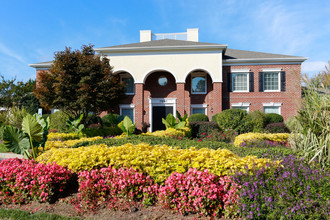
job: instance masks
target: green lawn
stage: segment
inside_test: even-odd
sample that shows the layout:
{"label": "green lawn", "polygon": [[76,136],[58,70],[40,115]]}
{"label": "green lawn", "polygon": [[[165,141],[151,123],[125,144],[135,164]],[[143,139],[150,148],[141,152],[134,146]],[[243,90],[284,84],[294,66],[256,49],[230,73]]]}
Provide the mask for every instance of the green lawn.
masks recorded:
{"label": "green lawn", "polygon": [[38,213],[34,214],[27,211],[18,210],[14,209],[7,209],[1,208],[0,211],[0,219],[11,219],[30,220],[65,220],[78,219],[80,218],[75,218],[63,217],[58,215],[52,214],[42,213]]}

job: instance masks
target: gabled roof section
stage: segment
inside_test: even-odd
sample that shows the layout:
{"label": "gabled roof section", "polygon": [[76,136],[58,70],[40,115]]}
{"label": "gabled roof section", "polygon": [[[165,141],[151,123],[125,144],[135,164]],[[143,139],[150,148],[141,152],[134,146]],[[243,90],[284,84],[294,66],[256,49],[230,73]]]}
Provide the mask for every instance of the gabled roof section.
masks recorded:
{"label": "gabled roof section", "polygon": [[227,47],[227,45],[223,44],[208,43],[180,40],[167,39],[163,39],[161,40],[157,40],[138,43],[127,44],[107,47],[95,48],[94,50],[98,52],[103,52],[107,51],[111,52],[124,51],[147,50],[169,50],[174,49],[172,50],[178,49],[176,50],[185,49],[218,49],[225,50]]}
{"label": "gabled roof section", "polygon": [[228,63],[249,62],[268,62],[281,61],[302,62],[306,60],[307,59],[306,57],[278,54],[259,52],[249,51],[245,50],[227,49],[223,56],[223,59],[224,63]]}

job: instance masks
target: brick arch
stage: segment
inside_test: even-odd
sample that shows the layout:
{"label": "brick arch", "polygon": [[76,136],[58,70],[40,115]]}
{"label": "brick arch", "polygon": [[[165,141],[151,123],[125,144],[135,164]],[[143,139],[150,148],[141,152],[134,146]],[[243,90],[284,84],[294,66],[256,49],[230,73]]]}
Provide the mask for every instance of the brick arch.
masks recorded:
{"label": "brick arch", "polygon": [[156,72],[166,72],[170,74],[174,77],[176,83],[178,81],[176,75],[172,73],[174,72],[164,68],[159,68],[161,69],[154,69],[149,71],[144,75],[143,80],[144,85],[148,77],[152,74]]}
{"label": "brick arch", "polygon": [[[171,73],[167,71],[154,71],[150,74],[149,74],[147,78],[145,79],[144,88],[146,95],[151,97],[154,98],[166,98],[175,96],[177,88],[176,80],[174,75]],[[168,82],[165,86],[161,86],[158,84],[158,80],[160,76],[164,76],[166,77]]]}
{"label": "brick arch", "polygon": [[209,73],[211,72],[209,71],[204,68],[195,68],[187,72],[184,79],[185,79],[185,83],[187,79],[190,74],[196,72],[204,72],[209,76],[212,81],[213,82],[214,82],[214,78],[213,74]]}
{"label": "brick arch", "polygon": [[119,69],[121,70],[117,70],[113,73],[121,74],[126,73],[130,75],[130,77],[131,75],[134,81],[135,84],[137,82],[135,77],[130,71],[123,69]]}

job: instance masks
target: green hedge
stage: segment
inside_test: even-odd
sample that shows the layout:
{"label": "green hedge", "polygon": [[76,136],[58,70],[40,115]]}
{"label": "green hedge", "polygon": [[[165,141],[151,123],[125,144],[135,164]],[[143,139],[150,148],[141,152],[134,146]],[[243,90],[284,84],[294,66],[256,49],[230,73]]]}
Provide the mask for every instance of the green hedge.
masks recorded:
{"label": "green hedge", "polygon": [[219,130],[219,128],[216,122],[202,121],[198,121],[200,122],[190,122],[189,124],[191,128],[192,138],[201,137],[203,133],[207,133],[206,134],[210,133],[214,130]]}
{"label": "green hedge", "polygon": [[196,113],[198,114],[193,114],[189,116],[188,121],[191,122],[196,122],[205,121],[209,121],[209,119],[207,115],[200,113]]}
{"label": "green hedge", "polygon": [[284,120],[282,116],[278,114],[274,113],[267,113],[266,115],[265,113],[266,123],[266,124],[277,123],[283,122]]}
{"label": "green hedge", "polygon": [[119,135],[123,132],[122,131],[119,127],[105,127],[103,128],[84,128],[82,132],[88,137],[102,136],[103,137],[114,136]]}

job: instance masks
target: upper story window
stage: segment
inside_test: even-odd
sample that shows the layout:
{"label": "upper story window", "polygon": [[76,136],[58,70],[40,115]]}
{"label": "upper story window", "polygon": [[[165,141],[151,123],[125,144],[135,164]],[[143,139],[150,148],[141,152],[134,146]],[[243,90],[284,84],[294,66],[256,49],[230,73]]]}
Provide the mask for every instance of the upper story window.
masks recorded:
{"label": "upper story window", "polygon": [[264,92],[274,92],[285,91],[285,72],[282,72],[281,69],[263,69],[263,72],[259,73],[259,91]]}
{"label": "upper story window", "polygon": [[132,76],[130,74],[127,73],[119,75],[121,76],[121,81],[124,83],[126,91],[125,92],[126,95],[134,95],[135,93],[135,89],[134,80]]}
{"label": "upper story window", "polygon": [[195,72],[191,74],[191,90],[192,94],[206,94],[207,90],[207,81],[206,77],[207,77],[206,73],[200,72]]}

